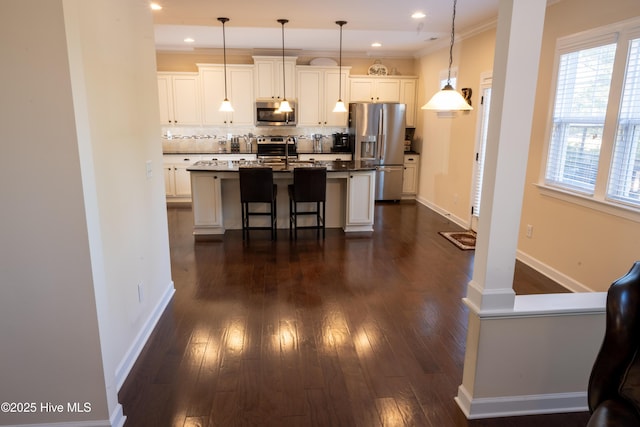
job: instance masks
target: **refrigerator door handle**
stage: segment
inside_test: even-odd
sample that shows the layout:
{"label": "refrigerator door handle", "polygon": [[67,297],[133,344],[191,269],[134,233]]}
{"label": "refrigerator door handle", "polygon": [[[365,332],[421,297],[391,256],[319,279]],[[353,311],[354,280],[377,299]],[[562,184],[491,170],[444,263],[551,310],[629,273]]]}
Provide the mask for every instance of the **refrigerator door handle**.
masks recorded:
{"label": "refrigerator door handle", "polygon": [[377,156],[378,160],[383,160],[385,153],[384,151],[386,143],[383,132],[384,126],[384,112],[380,111],[378,123],[378,137],[377,135],[378,143],[378,151]]}

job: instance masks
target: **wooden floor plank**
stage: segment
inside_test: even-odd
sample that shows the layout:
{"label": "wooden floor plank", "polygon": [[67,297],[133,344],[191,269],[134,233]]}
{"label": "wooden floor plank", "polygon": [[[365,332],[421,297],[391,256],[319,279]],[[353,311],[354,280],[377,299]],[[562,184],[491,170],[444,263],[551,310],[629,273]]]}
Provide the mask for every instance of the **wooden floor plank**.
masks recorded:
{"label": "wooden floor plank", "polygon": [[[271,241],[268,233],[253,233],[249,241],[243,241],[240,230],[230,230],[220,241],[193,241],[191,208],[168,208],[172,273],[176,291],[118,395],[127,419],[126,427],[307,426],[525,427],[529,426],[562,427],[585,426],[589,413],[543,415],[467,421],[453,399],[462,380],[468,311],[462,302],[473,270],[473,251],[460,251],[437,232],[459,230],[457,226],[422,205],[410,203],[382,204],[375,206],[376,225],[374,234],[345,235],[341,230],[328,229],[324,240],[303,232],[296,241],[290,241],[286,230],[279,232],[277,241]],[[563,292],[561,287],[520,263],[516,263],[514,290],[517,294]]]}

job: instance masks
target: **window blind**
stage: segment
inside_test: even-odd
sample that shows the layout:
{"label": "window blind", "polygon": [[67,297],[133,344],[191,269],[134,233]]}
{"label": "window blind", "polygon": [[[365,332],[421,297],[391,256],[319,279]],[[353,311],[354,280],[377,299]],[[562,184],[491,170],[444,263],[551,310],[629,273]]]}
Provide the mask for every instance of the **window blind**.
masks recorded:
{"label": "window blind", "polygon": [[482,95],[482,110],[479,151],[476,154],[476,169],[474,187],[474,194],[472,206],[473,210],[473,215],[479,217],[480,213],[480,206],[484,169],[484,165],[488,127],[489,111],[491,96],[491,88],[484,88]]}
{"label": "window blind", "polygon": [[612,159],[611,172],[608,188],[608,197],[631,205],[640,206],[640,39],[630,40],[623,90],[618,120],[616,137]]}
{"label": "window blind", "polygon": [[605,45],[583,49],[562,54],[559,59],[559,66],[553,117],[553,129],[549,149],[545,179],[548,184],[565,187],[592,194],[595,186],[604,124],[614,59],[616,44],[611,43]]}

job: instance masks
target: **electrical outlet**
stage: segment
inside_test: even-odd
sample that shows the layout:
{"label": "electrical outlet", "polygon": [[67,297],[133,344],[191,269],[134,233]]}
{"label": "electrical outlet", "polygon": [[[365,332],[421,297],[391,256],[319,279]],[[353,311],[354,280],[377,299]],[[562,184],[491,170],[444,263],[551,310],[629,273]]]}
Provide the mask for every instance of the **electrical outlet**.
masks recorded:
{"label": "electrical outlet", "polygon": [[528,238],[532,238],[533,228],[533,226],[529,224],[526,228],[526,237]]}
{"label": "electrical outlet", "polygon": [[146,177],[147,179],[151,179],[153,175],[153,171],[152,162],[151,160],[147,160],[145,163],[146,173]]}

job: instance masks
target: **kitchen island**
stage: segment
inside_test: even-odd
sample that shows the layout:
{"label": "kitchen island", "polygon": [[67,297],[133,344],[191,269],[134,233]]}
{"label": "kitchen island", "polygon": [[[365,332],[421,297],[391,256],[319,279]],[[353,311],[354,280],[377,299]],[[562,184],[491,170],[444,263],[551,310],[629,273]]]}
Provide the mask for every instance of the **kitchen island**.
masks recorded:
{"label": "kitchen island", "polygon": [[[278,186],[277,205],[278,214],[277,219],[278,228],[289,228],[289,206],[287,185],[293,182],[292,170],[296,167],[323,166],[327,168],[327,194],[325,224],[327,228],[342,228],[345,233],[356,232],[373,232],[374,217],[375,166],[372,162],[349,161],[317,161],[313,162],[290,162],[286,164],[272,166],[274,171],[274,183]],[[190,172],[195,236],[212,236],[224,234],[227,229],[242,229],[238,169],[242,167],[263,166],[258,161],[213,161],[199,161],[186,169]]]}

